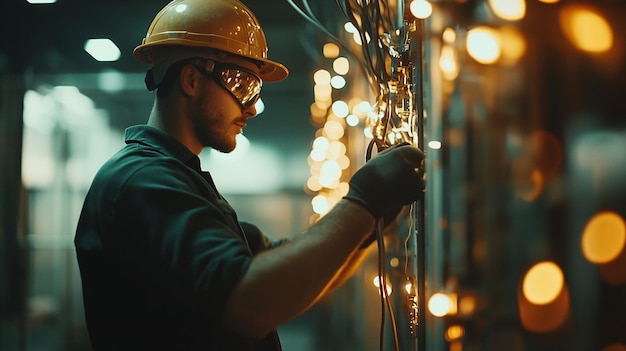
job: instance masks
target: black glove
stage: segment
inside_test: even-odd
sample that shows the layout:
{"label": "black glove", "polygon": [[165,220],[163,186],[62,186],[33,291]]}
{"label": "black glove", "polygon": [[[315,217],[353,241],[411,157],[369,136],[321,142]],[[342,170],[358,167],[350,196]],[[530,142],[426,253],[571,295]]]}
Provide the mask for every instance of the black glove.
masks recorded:
{"label": "black glove", "polygon": [[404,206],[422,197],[424,192],[423,167],[424,155],[422,151],[406,143],[403,143],[386,149],[370,160],[354,174],[349,183],[350,187],[348,193],[344,198],[355,201],[361,204],[377,219],[384,218],[386,224],[390,223]]}

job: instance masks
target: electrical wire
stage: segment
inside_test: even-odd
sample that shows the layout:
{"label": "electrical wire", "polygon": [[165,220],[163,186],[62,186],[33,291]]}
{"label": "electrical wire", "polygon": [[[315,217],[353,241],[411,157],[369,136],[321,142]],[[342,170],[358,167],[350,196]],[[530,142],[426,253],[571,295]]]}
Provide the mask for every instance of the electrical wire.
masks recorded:
{"label": "electrical wire", "polygon": [[385,300],[387,299],[386,292],[386,281],[384,278],[385,271],[384,264],[385,266],[384,257],[384,240],[382,237],[381,224],[381,220],[379,219],[376,225],[376,232],[378,252],[378,279],[380,299],[381,317],[380,323],[379,340],[379,350],[382,351],[384,350],[384,342],[386,314],[386,307]]}
{"label": "electrical wire", "polygon": [[378,250],[378,274],[379,290],[381,301],[381,316],[379,340],[379,347],[380,351],[384,351],[384,337],[386,314],[389,313],[394,343],[396,351],[399,351],[399,341],[395,316],[387,288],[386,252],[385,247],[383,231],[384,231],[383,224],[384,226],[383,220],[379,219],[376,224],[376,234]]}
{"label": "electrical wire", "polygon": [[334,0],[337,6],[345,17],[354,25],[361,40],[362,51],[359,56],[318,19],[307,0],[301,0],[301,5],[297,4],[295,0],[287,0],[287,3],[309,22],[324,33],[333,41],[342,47],[349,55],[353,57],[367,78],[371,89],[376,95],[382,95],[386,90],[386,83],[389,79],[389,74],[386,67],[386,60],[387,54],[383,48],[388,45],[382,37],[389,38],[396,29],[392,16],[392,11],[389,7],[387,1],[355,0]]}
{"label": "electrical wire", "polygon": [[[286,0],[291,7],[310,23],[329,37],[329,39],[341,47],[350,56],[357,62],[359,68],[365,77],[370,78],[371,76],[371,70],[368,68],[359,55],[344,42],[340,39],[329,29],[321,23],[306,0],[302,0],[304,9],[299,6],[294,0]],[[368,79],[368,83],[371,87],[374,93],[378,93],[375,83],[373,83],[371,79]],[[348,18],[350,17],[342,7],[342,13]],[[340,0],[336,0],[338,4]]]}
{"label": "electrical wire", "polygon": [[389,33],[390,26],[382,20],[381,9],[385,2],[377,1],[363,1],[345,0],[345,12],[353,25],[356,27],[361,40],[362,53],[365,61],[365,65],[368,69],[371,87],[376,94],[381,94],[380,89],[384,89],[385,83],[389,78],[385,64],[385,54],[382,50],[384,44],[381,40],[381,33]]}
{"label": "electrical wire", "polygon": [[[409,242],[412,237],[412,233],[413,231],[414,225],[413,221],[408,221],[410,222],[408,230],[406,236],[404,240],[404,248],[405,254],[404,259],[405,257],[404,268],[404,273],[406,277],[410,277],[409,268]],[[413,218],[414,207],[413,203],[410,207],[409,214],[409,218]]]}
{"label": "electrical wire", "polygon": [[[394,41],[394,36],[404,32],[405,28],[400,24],[396,25],[391,8],[387,1],[369,0],[334,0],[344,16],[356,27],[361,43],[361,55],[359,56],[327,28],[323,25],[314,12],[307,0],[301,0],[302,8],[293,0],[286,0],[290,5],[309,22],[324,33],[354,58],[367,80],[380,105],[379,109],[384,113],[381,120],[383,124],[381,133],[371,140],[367,147],[366,154],[366,161],[370,160],[375,145],[378,153],[388,146],[385,138],[389,130],[393,128],[392,121],[394,104],[392,100],[390,83],[392,75],[388,70],[389,65],[387,59],[391,56],[398,58],[398,52],[402,52],[406,43],[401,43],[398,50],[393,47]],[[385,325],[387,312],[389,313],[395,349],[399,351],[399,345],[398,334],[393,307],[388,295],[387,288],[386,252],[383,234],[384,224],[382,219],[377,221],[376,230],[378,249],[378,257],[379,289],[381,300],[381,314],[379,343],[380,351],[384,350]],[[408,278],[408,243],[411,233],[411,228],[409,234],[404,240],[405,254],[405,264],[404,273]],[[400,0],[398,4],[404,3]]]}
{"label": "electrical wire", "polygon": [[[391,18],[391,12],[384,1],[352,0],[344,0],[342,10],[356,28],[361,40],[362,53],[364,61],[363,65],[367,68],[371,88],[377,96],[380,104],[384,111],[382,131],[383,140],[372,139],[368,145],[366,152],[366,161],[371,159],[374,146],[378,147],[376,151],[381,151],[386,147],[384,137],[390,128],[391,118],[391,104],[389,83],[391,76],[387,69],[386,61],[387,53],[382,49],[386,46],[380,35],[389,35],[393,29],[393,22]],[[378,261],[379,277],[379,291],[381,299],[381,316],[379,342],[380,351],[384,350],[386,314],[389,313],[395,349],[399,351],[399,345],[398,334],[393,307],[387,291],[386,253],[383,234],[383,221],[379,220],[377,224]],[[389,46],[392,40],[388,36]]]}

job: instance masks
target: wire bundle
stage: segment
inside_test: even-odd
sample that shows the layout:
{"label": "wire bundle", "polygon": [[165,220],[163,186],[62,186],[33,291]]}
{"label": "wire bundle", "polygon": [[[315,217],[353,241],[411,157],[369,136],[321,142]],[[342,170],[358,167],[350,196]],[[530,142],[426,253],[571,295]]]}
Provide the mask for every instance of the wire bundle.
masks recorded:
{"label": "wire bundle", "polygon": [[[355,27],[361,43],[361,53],[356,53],[326,26],[319,19],[307,0],[300,0],[301,4],[296,4],[295,0],[286,0],[290,5],[309,22],[319,29],[339,45],[354,58],[367,78],[371,89],[377,98],[378,117],[372,122],[373,138],[366,149],[366,161],[371,158],[374,145],[380,151],[385,148],[401,142],[413,142],[414,109],[410,65],[406,67],[406,53],[409,49],[408,38],[408,30],[404,20],[404,2],[400,0],[395,1],[393,6],[387,1],[365,0],[334,0],[341,12]],[[384,349],[385,318],[388,310],[396,350],[399,350],[398,334],[393,310],[386,287],[386,256],[383,232],[383,222],[379,221],[376,229],[378,248],[379,291],[381,299],[380,350]],[[320,6],[320,1],[314,3]],[[388,133],[393,133],[391,139]]]}

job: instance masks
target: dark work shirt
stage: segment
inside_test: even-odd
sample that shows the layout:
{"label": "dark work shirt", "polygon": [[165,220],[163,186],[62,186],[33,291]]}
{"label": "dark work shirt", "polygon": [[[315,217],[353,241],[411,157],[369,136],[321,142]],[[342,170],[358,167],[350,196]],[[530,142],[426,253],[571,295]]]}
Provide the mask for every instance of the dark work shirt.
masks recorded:
{"label": "dark work shirt", "polygon": [[281,350],[276,331],[261,341],[249,339],[221,328],[220,321],[227,301],[233,289],[247,269],[253,255],[272,244],[254,225],[239,222],[233,209],[216,189],[209,173],[201,171],[199,158],[173,137],[158,129],[147,126],[133,126],[126,130],[126,146],[105,163],[95,177],[84,202],[76,232],[75,243],[83,287],[83,294],[87,326],[94,350],[242,350]]}

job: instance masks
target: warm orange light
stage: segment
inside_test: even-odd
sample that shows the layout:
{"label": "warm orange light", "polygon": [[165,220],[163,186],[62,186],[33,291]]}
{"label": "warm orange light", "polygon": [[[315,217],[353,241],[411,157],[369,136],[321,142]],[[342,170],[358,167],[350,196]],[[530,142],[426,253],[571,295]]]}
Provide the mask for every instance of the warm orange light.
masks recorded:
{"label": "warm orange light", "polygon": [[315,192],[321,190],[322,188],[321,184],[319,184],[319,177],[312,176],[308,178],[306,185],[308,189]]}
{"label": "warm orange light", "polygon": [[445,79],[450,80],[456,79],[459,73],[459,67],[456,58],[456,54],[453,47],[449,45],[447,45],[442,48],[441,53],[439,60],[439,66]]}
{"label": "warm orange light", "polygon": [[442,40],[443,38],[444,43],[448,44],[452,44],[455,42],[456,38],[456,31],[452,28],[449,27],[445,29],[442,35]]}
{"label": "warm orange light", "polygon": [[413,285],[410,283],[406,283],[404,287],[407,294],[411,294],[413,290]]}
{"label": "warm orange light", "polygon": [[346,196],[349,190],[349,184],[346,182],[340,182],[336,190],[336,193],[339,198]]}
{"label": "warm orange light", "polygon": [[[374,286],[376,287],[380,294],[381,291],[380,286],[381,288],[381,283],[383,279],[379,276],[375,276],[372,281]],[[385,291],[386,296],[390,296],[392,293],[392,287],[387,281],[385,285],[386,288]]]}
{"label": "warm orange light", "polygon": [[432,13],[432,5],[426,0],[413,0],[410,4],[410,12],[417,18],[424,19],[430,17]]}
{"label": "warm orange light", "polygon": [[525,329],[534,332],[542,333],[556,330],[564,324],[570,314],[570,301],[568,288],[565,282],[561,269],[554,262],[548,261],[544,261],[534,265],[525,275],[518,293],[518,304],[520,321]]}
{"label": "warm orange light", "polygon": [[526,9],[526,5],[525,0],[489,0],[488,2],[494,14],[499,17],[506,20],[513,21],[522,19],[525,15]]}
{"label": "warm orange light", "polygon": [[330,160],[337,160],[346,153],[346,147],[344,143],[340,141],[336,140],[329,143],[328,148],[326,155],[326,158]]}
{"label": "warm orange light", "polygon": [[446,340],[450,342],[461,338],[464,336],[465,331],[463,327],[459,325],[451,325],[446,331],[445,338],[446,336]]}
{"label": "warm orange light", "polygon": [[522,288],[523,294],[528,301],[534,304],[541,305],[547,304],[554,300],[559,294],[563,288],[564,284],[564,278],[560,267],[553,262],[545,261],[536,264],[527,272],[524,278]]}
{"label": "warm orange light", "polygon": [[575,4],[563,7],[559,14],[559,21],[562,31],[574,46],[583,51],[594,53],[599,53],[608,51],[613,47],[614,39],[614,34],[610,25],[607,20],[590,7]]}
{"label": "warm orange light", "polygon": [[626,243],[626,225],[623,218],[615,212],[600,212],[592,217],[587,224],[583,232],[581,243],[582,252],[587,260],[596,264],[602,264],[610,262],[614,260],[624,251]]}
{"label": "warm orange light", "polygon": [[321,108],[317,104],[313,103],[310,107],[310,110],[312,118],[315,119],[316,122],[320,122],[326,115],[326,110]]}
{"label": "warm orange light", "polygon": [[498,34],[494,29],[484,26],[479,26],[470,30],[467,35],[466,42],[467,49],[470,56],[480,63],[487,64],[495,63],[499,58],[501,54],[500,39]]}
{"label": "warm orange light", "polygon": [[326,101],[330,102],[332,94],[332,87],[328,84],[315,84],[314,87],[314,94],[316,101]]}
{"label": "warm orange light", "polygon": [[333,69],[337,74],[344,75],[348,73],[350,69],[350,67],[348,59],[344,57],[337,57],[333,62]]}
{"label": "warm orange light", "polygon": [[537,304],[533,301],[529,301],[525,295],[522,288],[518,290],[518,305],[520,321],[524,328],[529,331],[539,333],[543,333],[556,330],[564,324],[570,314],[570,300],[568,287],[564,284],[558,295],[548,303],[544,304]]}
{"label": "warm orange light", "polygon": [[437,317],[442,317],[449,314],[454,310],[453,301],[451,297],[446,294],[442,293],[437,293],[432,295],[428,302],[428,307],[431,314]]}
{"label": "warm orange light", "polygon": [[500,33],[502,46],[502,56],[506,64],[513,64],[517,62],[522,58],[526,51],[527,47],[526,40],[520,31],[514,27],[510,26],[505,26],[500,29]]}
{"label": "warm orange light", "polygon": [[316,85],[330,85],[331,75],[327,70],[321,69],[314,73],[313,79]]}
{"label": "warm orange light", "polygon": [[473,296],[465,296],[460,299],[459,304],[459,313],[461,314],[468,315],[473,313],[476,309],[477,302],[475,297]]}
{"label": "warm orange light", "polygon": [[337,44],[333,43],[325,43],[323,47],[323,56],[326,58],[334,58],[338,57],[339,53],[339,47]]}
{"label": "warm orange light", "polygon": [[342,124],[337,121],[331,120],[332,121],[327,121],[324,126],[324,132],[327,137],[332,140],[337,140],[344,136],[344,128]]}

